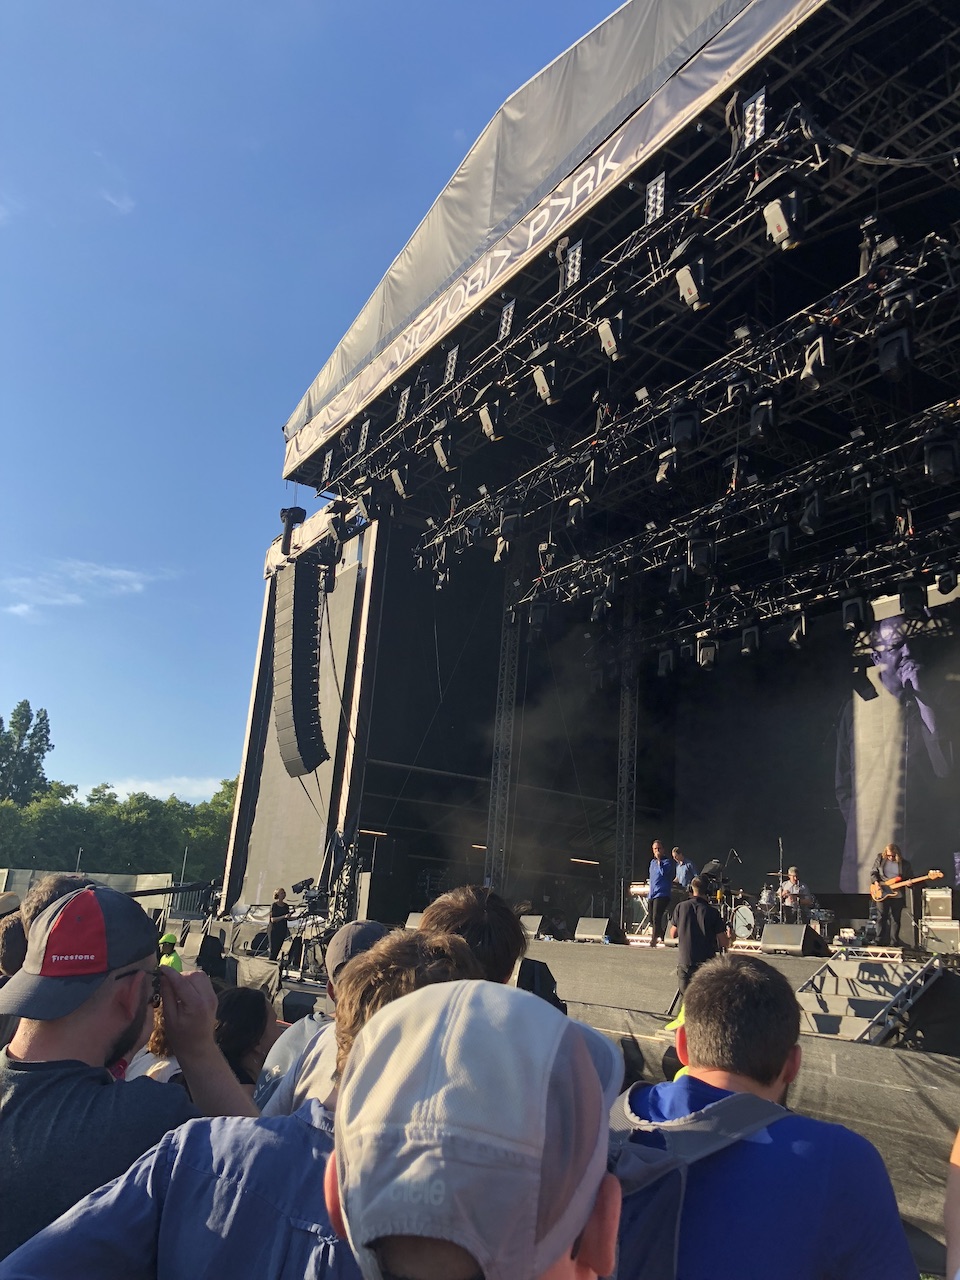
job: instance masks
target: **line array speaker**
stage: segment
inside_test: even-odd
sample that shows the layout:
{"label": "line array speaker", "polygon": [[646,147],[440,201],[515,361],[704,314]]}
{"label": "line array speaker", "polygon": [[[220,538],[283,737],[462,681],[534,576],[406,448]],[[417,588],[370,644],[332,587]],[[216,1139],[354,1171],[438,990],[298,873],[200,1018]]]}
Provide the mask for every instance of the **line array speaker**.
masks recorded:
{"label": "line array speaker", "polygon": [[323,740],[320,721],[319,680],[320,565],[316,557],[302,556],[276,573],[274,640],[274,710],[280,754],[287,773],[292,777],[309,774],[330,757]]}

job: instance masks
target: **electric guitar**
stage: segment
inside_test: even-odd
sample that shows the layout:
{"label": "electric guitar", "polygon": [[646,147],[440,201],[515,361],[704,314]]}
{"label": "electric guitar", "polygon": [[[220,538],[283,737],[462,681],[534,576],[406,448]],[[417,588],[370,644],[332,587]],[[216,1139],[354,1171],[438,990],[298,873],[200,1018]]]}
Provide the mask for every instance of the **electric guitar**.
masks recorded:
{"label": "electric guitar", "polygon": [[870,883],[870,896],[875,902],[879,902],[900,897],[900,891],[908,887],[922,882],[943,879],[944,873],[939,870],[930,870],[927,874],[907,880],[902,880],[897,877],[882,881]]}

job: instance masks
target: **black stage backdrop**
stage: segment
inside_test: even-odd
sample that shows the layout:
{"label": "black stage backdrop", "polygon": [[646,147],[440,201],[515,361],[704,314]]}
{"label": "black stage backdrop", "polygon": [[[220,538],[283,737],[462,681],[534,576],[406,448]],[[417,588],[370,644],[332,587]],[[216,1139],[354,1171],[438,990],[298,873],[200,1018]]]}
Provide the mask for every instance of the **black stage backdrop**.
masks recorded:
{"label": "black stage backdrop", "polygon": [[673,838],[701,864],[735,848],[743,864],[730,860],[733,883],[756,893],[765,875],[777,870],[781,837],[785,866],[795,863],[815,893],[865,891],[872,863],[887,841],[899,843],[918,876],[933,866],[946,872],[946,883],[953,883],[955,850],[960,849],[954,743],[957,739],[960,680],[960,641],[945,635],[910,633],[920,627],[892,617],[874,627],[857,656],[840,632],[838,620],[827,621],[802,652],[779,643],[751,661],[723,648],[715,671],[694,672],[677,688],[675,818]]}

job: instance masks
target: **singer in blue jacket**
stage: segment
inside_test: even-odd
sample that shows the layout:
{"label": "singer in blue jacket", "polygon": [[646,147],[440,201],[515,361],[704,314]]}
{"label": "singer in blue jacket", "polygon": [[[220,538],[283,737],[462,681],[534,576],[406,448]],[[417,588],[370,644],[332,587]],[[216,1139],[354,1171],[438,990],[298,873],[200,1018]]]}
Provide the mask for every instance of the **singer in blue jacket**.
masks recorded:
{"label": "singer in blue jacket", "polygon": [[671,892],[677,869],[670,853],[662,840],[656,839],[652,846],[653,857],[650,864],[648,898],[650,908],[652,929],[651,946],[665,945],[664,939],[670,915],[670,904]]}

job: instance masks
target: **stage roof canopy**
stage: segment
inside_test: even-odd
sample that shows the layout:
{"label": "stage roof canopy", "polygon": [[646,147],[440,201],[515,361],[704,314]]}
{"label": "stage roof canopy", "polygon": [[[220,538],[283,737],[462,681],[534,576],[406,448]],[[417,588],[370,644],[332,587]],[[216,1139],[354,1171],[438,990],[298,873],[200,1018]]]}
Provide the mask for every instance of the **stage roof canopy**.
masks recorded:
{"label": "stage roof canopy", "polygon": [[[500,288],[531,256],[548,248],[581,213],[640,163],[660,140],[711,99],[825,0],[630,0],[511,96],[486,127],[305,394],[285,426],[288,474],[442,337],[464,314]],[[622,124],[647,108],[650,116],[642,152],[602,150]],[[679,73],[688,81],[678,98],[662,92]],[[558,199],[558,188],[578,170],[579,181]]]}

